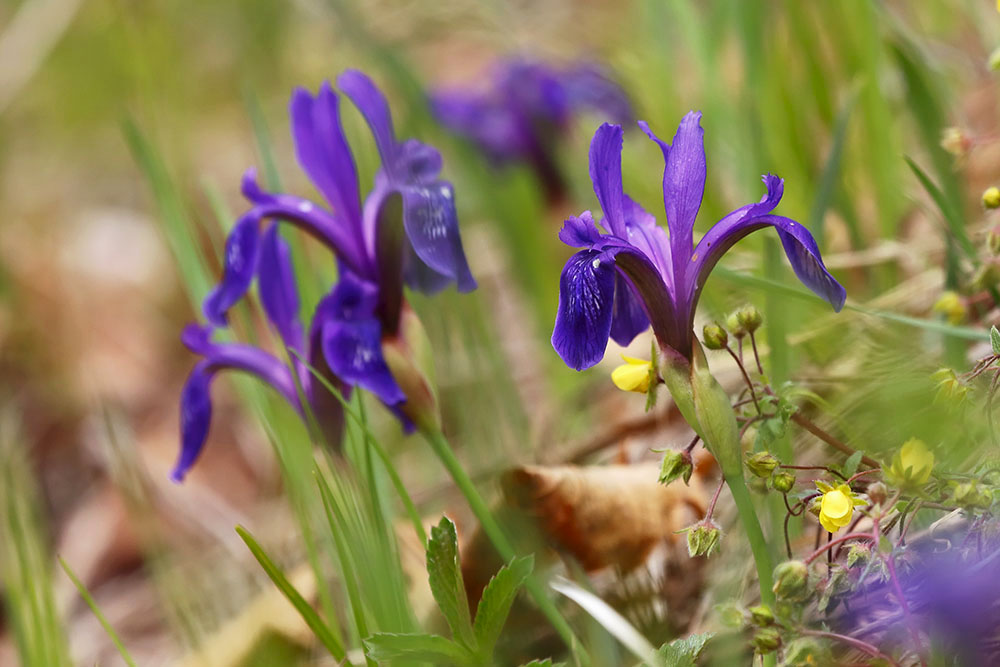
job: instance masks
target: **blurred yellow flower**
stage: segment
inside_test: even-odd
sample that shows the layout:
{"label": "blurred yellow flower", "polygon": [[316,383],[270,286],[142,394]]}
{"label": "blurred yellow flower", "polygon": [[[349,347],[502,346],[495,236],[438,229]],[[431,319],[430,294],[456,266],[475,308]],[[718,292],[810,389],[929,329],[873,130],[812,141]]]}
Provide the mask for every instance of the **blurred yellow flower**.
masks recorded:
{"label": "blurred yellow flower", "polygon": [[615,385],[621,390],[647,394],[649,390],[652,371],[652,362],[622,355],[626,363],[617,367],[612,371],[611,378]]}
{"label": "blurred yellow flower", "polygon": [[920,439],[910,438],[895,455],[887,472],[890,479],[893,483],[900,485],[924,484],[930,477],[935,461],[934,455]]}
{"label": "blurred yellow flower", "polygon": [[964,320],[966,313],[966,307],[960,296],[955,291],[947,291],[942,294],[933,307],[933,311],[942,313],[946,316],[949,323],[955,325],[959,324]]}

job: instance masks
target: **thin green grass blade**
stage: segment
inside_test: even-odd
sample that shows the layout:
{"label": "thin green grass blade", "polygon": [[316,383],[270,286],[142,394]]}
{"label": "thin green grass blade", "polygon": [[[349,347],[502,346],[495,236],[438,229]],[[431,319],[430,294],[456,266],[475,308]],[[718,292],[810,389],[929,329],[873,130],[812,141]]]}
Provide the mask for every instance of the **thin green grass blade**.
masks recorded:
{"label": "thin green grass blade", "polygon": [[241,526],[237,526],[236,531],[243,540],[270,579],[296,609],[313,632],[334,658],[344,664],[351,664],[348,660],[343,646],[334,635],[326,624],[305,598],[293,587],[279,567],[275,564],[249,532]]}
{"label": "thin green grass blade", "polygon": [[[832,143],[819,183],[809,216],[809,228],[815,237],[818,246],[823,248],[825,237],[824,218],[833,198],[835,188],[839,177],[843,153],[846,141],[849,121],[858,96],[858,90],[855,86],[849,94],[838,114],[835,122]],[[860,248],[864,242],[860,231],[851,219],[846,218],[853,248]]]}
{"label": "thin green grass blade", "polygon": [[62,557],[57,557],[61,566],[104,629],[107,635],[111,639],[123,660],[131,667],[136,667],[136,664],[117,633],[107,619],[86,587]]}

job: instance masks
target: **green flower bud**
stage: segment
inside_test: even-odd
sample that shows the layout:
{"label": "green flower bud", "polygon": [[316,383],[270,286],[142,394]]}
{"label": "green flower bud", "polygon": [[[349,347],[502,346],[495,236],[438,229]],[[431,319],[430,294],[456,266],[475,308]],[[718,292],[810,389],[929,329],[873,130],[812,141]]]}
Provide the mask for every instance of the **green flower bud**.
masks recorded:
{"label": "green flower bud", "polygon": [[1000,254],[1000,224],[991,228],[987,235],[987,239],[986,243],[988,251],[995,256]]}
{"label": "green flower bud", "polygon": [[766,605],[758,605],[749,609],[752,623],[759,626],[764,627],[772,625],[775,620],[774,612]]}
{"label": "green flower bud", "polygon": [[789,642],[784,650],[784,659],[780,662],[781,667],[811,667],[834,664],[829,647],[812,638],[802,637]]}
{"label": "green flower bud", "polygon": [[919,487],[929,480],[935,461],[934,455],[921,440],[912,437],[897,451],[885,473],[888,479],[897,486],[912,488]]}
{"label": "green flower bud", "polygon": [[780,598],[791,600],[801,600],[808,597],[808,566],[801,560],[789,560],[780,564],[775,568],[773,576],[774,581],[773,592]]}
{"label": "green flower bud", "polygon": [[382,342],[382,352],[386,363],[394,378],[406,397],[406,402],[402,404],[401,411],[422,431],[431,431],[440,427],[440,421],[435,384],[433,377],[433,362],[430,352],[430,343],[422,326],[412,309],[404,305],[399,325],[399,330],[396,336],[384,338]]}
{"label": "green flower bud", "polygon": [[737,311],[729,315],[726,320],[725,327],[732,335],[738,339],[743,338],[748,333],[746,329],[739,319]]}
{"label": "green flower bud", "polygon": [[871,555],[871,546],[867,543],[853,542],[849,548],[846,563],[849,568],[859,563],[866,564]]}
{"label": "green flower bud", "polygon": [[757,308],[752,305],[746,305],[738,310],[736,313],[737,320],[748,333],[753,333],[762,325],[763,319],[761,314]]}
{"label": "green flower bud", "polygon": [[995,263],[988,261],[976,270],[971,279],[970,286],[975,290],[987,290],[995,287],[1000,280],[1000,270]]}
{"label": "green flower bud", "polygon": [[705,347],[712,350],[720,350],[725,349],[728,343],[728,336],[726,331],[720,324],[714,323],[705,325],[703,329],[703,338]]}
{"label": "green flower bud", "polygon": [[726,627],[736,629],[742,628],[746,622],[744,610],[738,603],[730,600],[719,604],[715,606],[715,611],[721,624]]}
{"label": "green flower bud", "polygon": [[1000,189],[995,186],[991,186],[982,193],[982,204],[987,209],[995,209],[1000,208]]}
{"label": "green flower bud", "polygon": [[714,553],[719,550],[721,541],[722,531],[714,522],[709,519],[688,528],[687,537],[689,555],[692,557],[702,556],[709,557]]}
{"label": "green flower bud", "polygon": [[778,459],[773,456],[770,452],[762,451],[748,455],[746,459],[746,467],[756,476],[762,478],[768,478],[779,464]]}
{"label": "green flower bud", "polygon": [[972,481],[958,484],[955,488],[952,495],[952,499],[955,504],[964,509],[970,510],[975,509],[987,509],[992,505],[993,495],[991,490],[980,485],[976,479]]}
{"label": "green flower bud", "polygon": [[755,633],[751,643],[759,653],[764,654],[772,652],[778,649],[781,645],[781,637],[777,628],[770,627],[760,629]]}
{"label": "green flower bud", "polygon": [[786,471],[777,471],[771,478],[772,487],[777,491],[781,493],[789,493],[793,488],[796,481],[795,475]]}
{"label": "green flower bud", "polygon": [[678,478],[682,478],[687,485],[693,472],[693,465],[692,458],[689,452],[685,450],[681,451],[672,449],[665,452],[658,481],[662,484],[667,485]]}

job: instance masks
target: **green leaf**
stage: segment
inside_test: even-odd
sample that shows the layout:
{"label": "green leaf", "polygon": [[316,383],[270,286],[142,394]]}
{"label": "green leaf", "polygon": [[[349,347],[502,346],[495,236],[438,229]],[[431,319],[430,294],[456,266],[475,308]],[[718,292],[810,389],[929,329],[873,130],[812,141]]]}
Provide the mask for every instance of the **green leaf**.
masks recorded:
{"label": "green leaf", "polygon": [[551,658],[547,658],[543,659],[536,659],[522,665],[520,667],[564,667],[566,663],[553,663]]}
{"label": "green leaf", "polygon": [[439,635],[416,634],[377,633],[364,641],[368,656],[380,663],[393,660],[426,661],[435,664],[470,665],[476,664],[475,658],[469,650]]}
{"label": "green leaf", "polygon": [[444,516],[440,523],[431,529],[431,534],[427,547],[427,567],[431,591],[456,640],[471,650],[475,651],[476,641],[459,563],[456,528],[453,522]]}
{"label": "green leaf", "polygon": [[842,473],[844,476],[849,478],[855,474],[860,463],[863,457],[863,453],[860,451],[856,451],[846,460],[842,467]]}
{"label": "green leaf", "polygon": [[513,559],[510,564],[501,568],[484,589],[476,614],[474,624],[474,631],[480,657],[489,658],[502,630],[518,591],[533,569],[534,561],[533,555]]}
{"label": "green leaf", "polygon": [[58,557],[58,560],[63,569],[102,626],[109,638],[111,639],[123,660],[131,667],[136,667],[136,664],[116,632],[102,612],[100,608],[84,584],[75,574],[66,562],[62,557]]}
{"label": "green leaf", "polygon": [[247,530],[241,526],[237,526],[236,531],[243,540],[271,580],[297,610],[309,627],[334,658],[343,663],[347,660],[345,651],[315,610],[310,604],[291,584],[280,569],[263,550],[259,544]]}
{"label": "green leaf", "polygon": [[994,354],[1000,355],[1000,329],[999,331],[995,325],[991,326],[990,333],[990,337],[992,350]]}
{"label": "green leaf", "polygon": [[695,667],[697,659],[708,641],[713,637],[714,633],[692,634],[685,638],[678,638],[662,646],[659,650],[659,654],[670,667]]}

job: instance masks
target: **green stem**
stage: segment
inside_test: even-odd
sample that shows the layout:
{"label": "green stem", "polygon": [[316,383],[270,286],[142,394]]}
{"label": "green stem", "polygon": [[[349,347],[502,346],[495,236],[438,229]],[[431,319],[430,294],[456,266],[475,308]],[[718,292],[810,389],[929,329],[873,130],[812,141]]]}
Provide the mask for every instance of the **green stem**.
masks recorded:
{"label": "green stem", "polygon": [[760,595],[762,603],[774,608],[775,600],[772,578],[773,566],[770,553],[757,517],[755,509],[748,489],[740,471],[736,474],[727,475],[726,480],[736,504],[739,516],[750,544],[756,567],[760,586]]}
{"label": "green stem", "polygon": [[[423,434],[453,479],[479,521],[482,528],[503,559],[508,562],[516,556],[515,550],[472,481],[455,455],[445,436],[439,431],[424,430]],[[524,586],[572,652],[576,654],[581,664],[587,664],[585,654],[579,653],[580,643],[567,622],[547,595],[544,587],[535,575],[530,575]]]}

